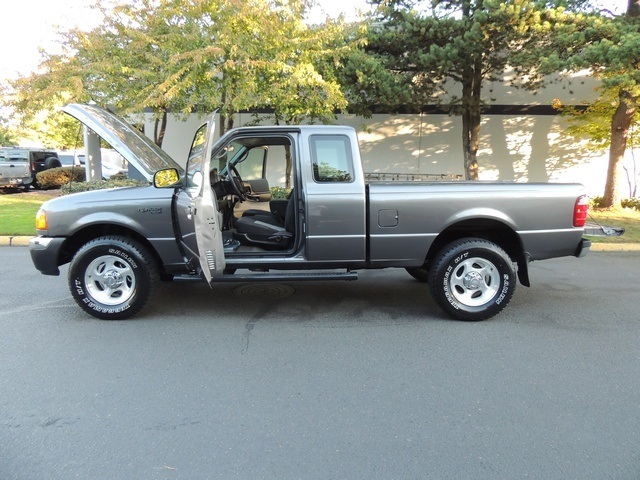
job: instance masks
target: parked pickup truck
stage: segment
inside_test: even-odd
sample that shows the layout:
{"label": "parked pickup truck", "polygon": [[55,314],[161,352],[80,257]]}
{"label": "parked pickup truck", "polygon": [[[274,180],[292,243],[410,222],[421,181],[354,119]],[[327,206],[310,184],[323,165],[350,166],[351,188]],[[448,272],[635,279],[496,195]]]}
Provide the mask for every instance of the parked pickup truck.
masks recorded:
{"label": "parked pickup truck", "polygon": [[[437,304],[454,319],[482,320],[497,314],[509,303],[516,285],[516,275],[521,283],[529,287],[528,263],[532,261],[565,256],[583,257],[589,250],[590,242],[582,238],[588,205],[582,185],[462,182],[404,183],[397,182],[365,184],[356,133],[352,128],[341,126],[292,126],[236,128],[215,141],[213,117],[196,132],[184,169],[128,123],[98,107],[77,104],[63,108],[108,142],[149,180],[149,186],[86,192],[58,198],[45,202],[36,217],[37,236],[30,241],[30,251],[35,267],[45,275],[59,275],[59,266],[69,263],[68,280],[72,296],[82,309],[100,319],[125,319],[139,312],[152,297],[160,280],[194,279],[209,282],[292,282],[310,280],[355,280],[359,269],[404,268],[417,279],[426,283]],[[270,190],[289,176],[292,189],[287,199],[273,199]]]}
{"label": "parked pickup truck", "polygon": [[0,188],[21,188],[25,190],[29,190],[32,182],[32,176],[28,159],[14,153],[15,149],[11,148],[0,148]]}

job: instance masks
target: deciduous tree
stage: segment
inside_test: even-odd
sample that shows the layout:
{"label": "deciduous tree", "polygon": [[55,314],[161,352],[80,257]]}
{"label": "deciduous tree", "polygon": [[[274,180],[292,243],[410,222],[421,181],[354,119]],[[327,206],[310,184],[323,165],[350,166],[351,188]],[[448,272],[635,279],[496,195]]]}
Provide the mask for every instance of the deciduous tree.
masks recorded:
{"label": "deciduous tree", "polygon": [[40,71],[13,84],[16,92],[12,105],[26,116],[68,101],[91,101],[113,107],[122,113],[138,113],[150,108],[157,116],[155,143],[162,144],[167,113],[188,114],[196,110],[211,111],[218,108],[221,118],[221,133],[233,126],[233,114],[242,110],[263,107],[274,108],[282,118],[323,117],[346,105],[337,82],[324,80],[315,69],[315,60],[335,45],[336,24],[312,29],[302,22],[309,5],[308,0],[134,0],[118,4],[111,10],[103,9],[99,0],[96,6],[106,15],[103,24],[89,32],[73,29],[62,34],[63,53],[45,54]]}
{"label": "deciduous tree", "polygon": [[[637,105],[640,92],[640,60],[637,55],[640,50],[640,0],[629,0],[626,14],[615,16],[610,12],[594,12],[589,15],[573,15],[572,20],[563,22],[563,27],[550,33],[548,45],[549,53],[542,67],[547,71],[567,70],[572,71],[587,69],[601,81],[598,99],[584,111],[568,110],[578,122],[569,132],[589,136],[598,146],[609,146],[609,159],[602,207],[619,207],[621,203],[620,181],[623,160],[630,137],[631,128],[637,120]],[[630,180],[635,183],[635,178]]]}

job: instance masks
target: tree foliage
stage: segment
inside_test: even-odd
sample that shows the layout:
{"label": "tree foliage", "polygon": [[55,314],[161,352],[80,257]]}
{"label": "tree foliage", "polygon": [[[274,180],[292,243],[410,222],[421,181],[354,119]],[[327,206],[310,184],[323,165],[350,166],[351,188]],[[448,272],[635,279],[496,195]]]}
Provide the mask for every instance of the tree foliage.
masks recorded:
{"label": "tree foliage", "polygon": [[9,127],[6,121],[3,117],[0,117],[0,146],[10,146],[15,145],[17,140],[17,136],[13,130],[13,129]]}
{"label": "tree foliage", "polygon": [[[428,101],[441,104],[451,112],[462,117],[462,135],[465,175],[468,179],[478,179],[477,151],[479,147],[481,115],[484,106],[482,88],[487,81],[502,80],[502,75],[508,67],[519,67],[517,53],[526,53],[530,58],[538,54],[538,41],[541,29],[549,28],[550,23],[547,18],[551,9],[542,3],[529,0],[436,0],[424,1],[391,0],[379,3],[378,22],[372,29],[367,50],[371,55],[375,66],[381,64],[394,74],[396,81],[384,85],[405,85],[404,95],[394,95],[391,100],[410,98],[409,105],[417,111]],[[527,71],[521,66],[520,73],[539,78],[533,62],[529,61]]]}
{"label": "tree foliage", "polygon": [[626,149],[631,142],[633,126],[638,124],[637,104],[640,93],[640,60],[637,54],[640,49],[640,0],[629,0],[626,14],[613,17],[595,12],[589,15],[574,15],[572,22],[565,22],[562,28],[549,35],[548,47],[550,51],[544,67],[548,72],[561,70],[576,71],[588,68],[601,82],[598,99],[583,111],[567,110],[573,117],[575,124],[569,131],[574,134],[587,135],[594,143],[609,147],[609,162],[602,207],[620,207],[622,197],[619,187],[622,165]]}
{"label": "tree foliage", "polygon": [[15,91],[12,104],[27,120],[39,112],[70,101],[91,101],[117,109],[121,114],[138,113],[146,109],[155,112],[157,123],[155,142],[161,145],[168,111],[185,115],[197,110],[211,111],[218,109],[222,119],[221,132],[233,126],[233,114],[242,110],[267,107],[276,110],[282,118],[322,118],[347,105],[337,82],[325,80],[314,67],[318,59],[331,53],[341,32],[341,23],[331,22],[311,29],[302,20],[309,6],[307,0],[136,0],[119,3],[111,10],[102,7],[100,0],[94,6],[104,12],[104,23],[89,32],[74,28],[61,34],[62,53],[45,53],[39,72],[13,83]]}

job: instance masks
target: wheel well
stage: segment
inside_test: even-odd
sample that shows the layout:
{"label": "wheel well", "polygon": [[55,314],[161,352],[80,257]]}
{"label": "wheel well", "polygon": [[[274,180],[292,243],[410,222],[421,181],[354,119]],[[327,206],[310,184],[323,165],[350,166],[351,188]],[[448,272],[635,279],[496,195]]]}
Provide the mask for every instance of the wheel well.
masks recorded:
{"label": "wheel well", "polygon": [[156,250],[150,242],[143,236],[131,229],[118,225],[102,224],[104,225],[92,225],[79,230],[66,240],[57,263],[60,265],[70,262],[77,251],[88,242],[96,238],[112,235],[117,235],[127,237],[135,240],[146,247],[155,260],[161,272],[164,272],[163,263]]}
{"label": "wheel well", "polygon": [[461,238],[475,237],[484,239],[492,242],[501,247],[518,266],[518,276],[521,283],[526,286],[529,286],[528,272],[528,264],[520,238],[514,230],[507,225],[499,221],[491,219],[469,219],[450,226],[441,233],[432,244],[427,254],[426,265],[429,265],[437,253],[443,248],[450,243]]}

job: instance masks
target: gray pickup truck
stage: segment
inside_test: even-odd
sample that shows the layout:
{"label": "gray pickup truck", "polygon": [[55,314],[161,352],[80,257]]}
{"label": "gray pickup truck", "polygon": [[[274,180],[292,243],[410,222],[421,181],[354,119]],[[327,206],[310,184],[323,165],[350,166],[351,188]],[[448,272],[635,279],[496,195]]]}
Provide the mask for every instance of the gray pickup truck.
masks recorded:
{"label": "gray pickup truck", "polygon": [[0,188],[21,188],[28,191],[32,185],[32,174],[28,158],[24,155],[20,149],[12,148],[0,148]]}
{"label": "gray pickup truck", "polygon": [[[272,126],[237,128],[214,141],[213,117],[196,132],[185,169],[125,121],[98,107],[74,104],[64,109],[106,140],[150,181],[148,186],[86,192],[53,199],[43,204],[36,218],[37,235],[29,244],[34,266],[45,275],[59,275],[59,266],[69,263],[68,280],[72,296],[83,310],[100,319],[125,319],[137,313],[148,303],[161,280],[195,280],[209,282],[292,282],[312,280],[355,280],[359,269],[405,268],[415,279],[425,282],[437,304],[453,318],[476,321],[491,317],[506,307],[514,292],[516,279],[529,286],[528,264],[532,261],[565,256],[583,257],[591,245],[583,236],[588,204],[581,185],[463,182],[407,183],[365,183],[356,133],[352,128],[341,126]],[[291,185],[287,199],[272,198],[272,186]]]}

